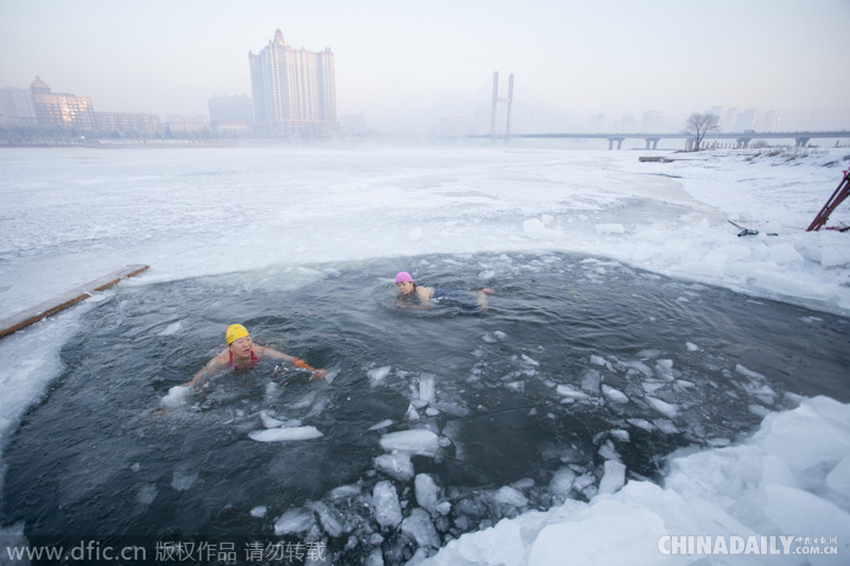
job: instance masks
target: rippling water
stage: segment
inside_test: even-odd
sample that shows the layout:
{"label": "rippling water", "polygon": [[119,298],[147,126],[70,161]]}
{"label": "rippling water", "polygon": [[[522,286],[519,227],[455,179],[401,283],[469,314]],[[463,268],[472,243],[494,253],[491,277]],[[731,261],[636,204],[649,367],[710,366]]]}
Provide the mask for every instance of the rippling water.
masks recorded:
{"label": "rippling water", "polygon": [[[514,253],[407,258],[267,270],[124,288],[86,315],[84,328],[61,352],[66,368],[42,401],[28,412],[3,455],[7,467],[0,525],[24,521],[29,541],[56,541],[73,536],[150,536],[173,539],[195,535],[275,538],[275,520],[289,509],[323,503],[339,521],[341,532],[319,521],[299,538],[324,541],[337,563],[358,563],[379,547],[388,564],[403,563],[417,547],[410,537],[377,524],[371,494],[376,482],[388,479],[396,486],[406,515],[415,505],[411,479],[395,477],[376,467],[381,437],[388,432],[426,428],[440,435],[437,456],[412,456],[415,472],[431,474],[452,511],[433,520],[441,542],[531,508],[545,509],[570,497],[586,500],[595,493],[605,459],[620,458],[631,477],[661,479],[665,455],[682,446],[723,445],[754,428],[766,412],[794,406],[794,394],[823,395],[850,402],[846,380],[850,326],[846,319],[649,274],[609,261],[571,255]],[[185,382],[221,347],[225,326],[238,320],[249,327],[255,340],[332,371],[326,382],[307,382],[302,375],[265,361],[247,371],[224,373],[174,407],[160,407],[170,388]],[[454,310],[400,311],[393,305],[393,275],[403,268],[423,284],[457,289],[494,288],[489,311],[471,315]],[[262,415],[319,429],[321,438],[283,443],[256,442],[248,434],[263,429]],[[554,474],[566,466],[580,479],[567,496],[551,486]],[[528,501],[508,504],[493,494],[509,484]]]}

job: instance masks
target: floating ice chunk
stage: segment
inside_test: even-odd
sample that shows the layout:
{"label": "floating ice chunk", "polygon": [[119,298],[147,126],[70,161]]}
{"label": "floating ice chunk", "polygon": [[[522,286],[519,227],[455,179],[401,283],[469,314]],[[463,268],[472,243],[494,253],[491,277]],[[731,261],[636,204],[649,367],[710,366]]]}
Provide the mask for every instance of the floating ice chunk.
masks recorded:
{"label": "floating ice chunk", "polygon": [[760,380],[764,380],[765,376],[759,373],[749,369],[744,366],[740,364],[736,364],[735,371],[740,374],[752,379]]}
{"label": "floating ice chunk", "polygon": [[631,418],[626,421],[633,426],[641,429],[645,431],[650,432],[656,428],[652,423],[645,419],[639,418]]}
{"label": "floating ice chunk", "polygon": [[432,403],[435,401],[435,376],[428,374],[421,376],[419,383],[419,396],[420,400]]}
{"label": "floating ice chunk", "polygon": [[653,397],[647,396],[646,400],[653,409],[671,419],[675,419],[678,413],[677,408],[673,405],[667,403],[659,399]]}
{"label": "floating ice chunk", "polygon": [[576,478],[576,474],[571,468],[564,466],[557,470],[549,484],[550,489],[554,494],[566,497],[571,491],[573,483]]}
{"label": "floating ice chunk", "polygon": [[594,365],[601,366],[606,366],[607,362],[603,357],[596,355],[591,355],[590,358],[590,363]]}
{"label": "floating ice chunk", "polygon": [[764,403],[770,405],[774,404],[776,393],[768,384],[758,384],[752,382],[748,384],[742,384],[742,388],[749,394],[755,397]]}
{"label": "floating ice chunk", "polygon": [[624,367],[635,370],[643,375],[647,378],[652,378],[654,374],[650,367],[644,363],[640,361],[628,361],[626,362],[620,362]]}
{"label": "floating ice chunk", "polygon": [[672,435],[673,434],[677,434],[681,431],[674,425],[672,421],[667,419],[656,419],[653,423],[655,428],[666,434]]}
{"label": "floating ice chunk", "polygon": [[620,429],[610,430],[609,433],[611,437],[622,442],[630,442],[630,435],[628,431]]}
{"label": "floating ice chunk", "polygon": [[445,516],[450,512],[452,507],[451,503],[447,501],[444,501],[439,503],[436,507],[436,511],[441,515]]}
{"label": "floating ice chunk", "polygon": [[557,393],[563,397],[579,400],[585,400],[591,397],[585,393],[579,391],[567,385],[561,384],[556,389]]}
{"label": "floating ice chunk", "polygon": [[425,412],[426,412],[426,416],[432,417],[436,416],[440,414],[439,410],[433,407],[428,407]]}
{"label": "floating ice chunk", "polygon": [[380,441],[381,447],[387,451],[393,451],[395,450],[408,453],[432,457],[436,455],[439,444],[437,435],[430,431],[425,429],[417,429],[413,430],[403,431],[389,433],[383,436]]}
{"label": "floating ice chunk", "polygon": [[578,491],[582,491],[589,486],[595,483],[596,479],[594,475],[590,473],[586,473],[577,477],[573,483],[573,488]]}
{"label": "floating ice chunk", "polygon": [[373,494],[372,503],[375,513],[376,520],[381,527],[395,529],[402,521],[402,513],[396,489],[392,483],[386,480],[381,480],[373,487]]}
{"label": "floating ice chunk", "polygon": [[599,484],[598,493],[603,493],[612,494],[620,490],[625,483],[625,476],[626,466],[620,462],[613,460],[607,460],[604,464],[604,472]]}
{"label": "floating ice chunk", "polygon": [[480,279],[487,280],[491,279],[496,276],[496,272],[492,270],[484,270],[478,274],[478,278]]}
{"label": "floating ice chunk", "polygon": [[431,476],[425,473],[416,475],[415,480],[415,496],[418,505],[433,515],[438,504],[438,488]]}
{"label": "floating ice chunk", "polygon": [[601,457],[607,460],[620,460],[621,458],[620,454],[618,453],[611,440],[607,440],[599,447],[598,453]]}
{"label": "floating ice chunk", "polygon": [[601,376],[599,372],[591,369],[586,371],[583,376],[581,385],[582,389],[591,393],[597,394],[600,392]]}
{"label": "floating ice chunk", "polygon": [[402,533],[414,539],[420,548],[425,548],[430,547],[436,549],[440,547],[440,539],[428,513],[422,509],[416,508],[402,521],[401,528]]}
{"label": "floating ice chunk", "polygon": [[158,494],[158,491],[155,485],[151,483],[147,483],[140,486],[138,493],[137,491],[136,500],[143,505],[148,505],[152,503],[156,498]]}
{"label": "floating ice chunk", "polygon": [[375,458],[375,463],[376,467],[391,476],[402,481],[408,481],[414,477],[414,467],[410,459],[410,454],[400,452],[398,453],[381,455]]}
{"label": "floating ice chunk", "polygon": [[328,535],[335,538],[351,530],[344,525],[344,520],[340,513],[334,508],[323,502],[317,502],[308,503],[307,507],[312,510],[318,515],[320,524]]}
{"label": "floating ice chunk", "polygon": [[659,389],[665,387],[668,383],[656,380],[646,380],[641,385],[644,390],[647,394],[651,394],[655,393]]}
{"label": "floating ice chunk", "polygon": [[272,417],[265,411],[261,411],[260,416],[264,427],[269,428],[277,428],[283,426],[285,422]]}
{"label": "floating ice chunk", "polygon": [[664,379],[668,381],[674,381],[673,368],[673,360],[669,359],[662,359],[656,361],[656,370],[660,376]]}
{"label": "floating ice chunk", "polygon": [[359,496],[362,491],[360,485],[344,485],[333,489],[330,493],[330,498],[335,500],[339,499]]}
{"label": "floating ice chunk", "polygon": [[420,419],[420,416],[416,408],[413,404],[410,404],[407,411],[406,415],[408,420],[412,421],[416,421]]}
{"label": "floating ice chunk", "polygon": [[306,440],[322,437],[323,435],[320,431],[313,426],[300,426],[302,427],[275,428],[251,432],[248,436],[253,440],[263,442],[280,442]]}
{"label": "floating ice chunk", "polygon": [[267,399],[272,399],[280,392],[280,387],[278,383],[272,381],[272,382],[267,383],[265,390],[265,395]]}
{"label": "floating ice chunk", "polygon": [[390,427],[395,422],[391,419],[385,419],[374,425],[367,430],[374,431]]}
{"label": "floating ice chunk", "polygon": [[525,354],[522,354],[521,359],[525,362],[536,367],[540,367],[540,363]]}
{"label": "floating ice chunk", "polygon": [[160,405],[164,408],[175,408],[185,404],[185,401],[191,392],[191,387],[179,385],[170,388],[167,395],[160,400]]}
{"label": "floating ice chunk", "polygon": [[493,495],[494,502],[518,508],[525,507],[528,503],[528,499],[518,490],[509,486],[504,486],[495,493]]}
{"label": "floating ice chunk", "polygon": [[196,472],[188,472],[175,470],[171,486],[178,491],[184,491],[190,489],[197,479],[199,474]]}
{"label": "floating ice chunk", "polygon": [[483,334],[482,339],[486,342],[491,343],[495,343],[501,341],[507,340],[507,334],[501,331],[494,331]]}
{"label": "floating ice chunk", "polygon": [[266,516],[267,510],[267,506],[258,506],[250,509],[250,516],[257,518],[262,518]]}
{"label": "floating ice chunk", "polygon": [[367,375],[370,380],[370,385],[373,387],[380,385],[390,372],[391,370],[391,366],[382,366],[384,367],[377,368],[367,371]]}
{"label": "floating ice chunk", "polygon": [[469,415],[469,411],[467,408],[454,404],[446,402],[436,402],[433,406],[440,411],[456,417],[465,417]]}
{"label": "floating ice chunk", "polygon": [[605,397],[609,400],[616,403],[624,404],[629,402],[629,398],[621,391],[607,385],[603,384],[602,387],[602,392]]}
{"label": "floating ice chunk", "polygon": [[279,536],[289,534],[301,533],[309,531],[315,524],[314,511],[301,507],[288,510],[278,518],[274,525],[275,535]]}
{"label": "floating ice chunk", "polygon": [[692,352],[697,351],[701,348],[695,344],[691,342],[686,342],[686,347],[689,352]]}

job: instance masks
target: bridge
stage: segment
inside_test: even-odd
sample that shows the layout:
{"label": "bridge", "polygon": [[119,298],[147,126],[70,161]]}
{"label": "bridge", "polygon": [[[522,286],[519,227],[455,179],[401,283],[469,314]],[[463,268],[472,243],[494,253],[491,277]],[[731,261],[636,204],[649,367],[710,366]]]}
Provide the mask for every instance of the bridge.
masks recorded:
{"label": "bridge", "polygon": [[[482,116],[483,105],[489,106],[489,134],[469,134],[464,137],[508,140],[512,138],[541,139],[607,139],[609,149],[621,149],[626,139],[644,139],[647,149],[656,149],[662,139],[682,139],[688,149],[695,143],[693,137],[681,131],[677,132],[612,133],[592,131],[589,126],[564,110],[563,103],[546,100],[526,85],[519,85],[523,96],[515,100],[514,93],[514,74],[509,75],[507,96],[499,96],[499,72],[494,72],[492,91],[487,92],[482,87],[471,100],[476,106],[475,115]],[[720,140],[729,140],[733,148],[748,148],[753,140],[781,139],[794,140],[796,147],[806,147],[812,139],[850,139],[850,130],[816,131],[801,130],[783,132],[773,131],[757,131],[748,129],[741,132],[710,132],[703,139],[704,147]],[[519,132],[512,132],[518,117],[520,123]],[[475,129],[480,132],[484,126],[480,121]],[[500,124],[505,124],[504,132],[499,134]],[[483,102],[485,97],[489,99],[488,103]]]}
{"label": "bridge", "polygon": [[[757,132],[748,130],[742,133],[724,133],[720,132],[708,133],[703,140],[716,139],[734,140],[737,148],[747,148],[753,139],[794,139],[797,147],[804,147],[814,138],[850,138],[850,131],[814,131],[792,132]],[[524,138],[553,138],[576,139],[606,139],[609,143],[609,149],[613,149],[615,142],[617,145],[617,149],[621,149],[623,141],[627,139],[644,139],[646,143],[646,149],[656,149],[659,141],[663,139],[679,139],[693,142],[692,138],[683,133],[632,133],[628,134],[610,133],[531,133],[529,134],[515,134],[509,137]],[[490,136],[476,136],[480,137],[492,137]]]}

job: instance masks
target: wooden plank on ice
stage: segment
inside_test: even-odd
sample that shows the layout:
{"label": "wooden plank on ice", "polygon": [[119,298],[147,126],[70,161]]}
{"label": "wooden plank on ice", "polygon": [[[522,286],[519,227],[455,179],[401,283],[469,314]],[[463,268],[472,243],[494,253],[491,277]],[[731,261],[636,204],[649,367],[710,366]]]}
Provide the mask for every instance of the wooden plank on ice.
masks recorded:
{"label": "wooden plank on ice", "polygon": [[91,296],[96,292],[104,290],[113,286],[122,280],[136,275],[148,269],[150,265],[134,264],[94,280],[45,302],[0,321],[0,338],[10,334],[77,303]]}

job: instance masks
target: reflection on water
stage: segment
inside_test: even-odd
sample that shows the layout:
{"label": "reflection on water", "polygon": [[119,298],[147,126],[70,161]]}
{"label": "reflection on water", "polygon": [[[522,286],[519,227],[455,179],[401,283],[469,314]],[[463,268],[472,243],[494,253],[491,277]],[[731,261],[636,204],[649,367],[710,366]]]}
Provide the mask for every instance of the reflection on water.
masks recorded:
{"label": "reflection on water", "polygon": [[[485,254],[472,256],[438,256],[299,269],[277,269],[122,289],[87,315],[85,328],[63,349],[64,372],[41,403],[28,412],[3,456],[7,467],[0,526],[24,521],[30,542],[81,536],[145,535],[175,539],[197,535],[281,538],[323,542],[337,563],[359,563],[376,551],[390,564],[403,563],[420,547],[430,552],[445,541],[529,509],[545,509],[568,498],[586,499],[595,495],[606,459],[624,463],[629,477],[660,479],[664,456],[682,445],[723,445],[755,427],[765,413],[793,405],[793,394],[826,394],[845,402],[850,400],[845,378],[849,321],[782,304],[754,300],[719,289],[668,280],[614,263],[560,254]],[[265,360],[250,370],[218,374],[209,385],[164,408],[160,403],[172,387],[184,383],[222,347],[224,328],[234,321],[247,325],[255,340],[332,371],[327,381],[308,382],[305,375]],[[424,284],[458,289],[495,288],[487,313],[469,314],[450,309],[398,311],[392,275],[404,267]],[[386,485],[394,487],[403,524],[388,518],[394,500],[385,506]],[[294,441],[261,442],[261,432]]]}

